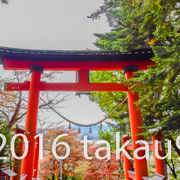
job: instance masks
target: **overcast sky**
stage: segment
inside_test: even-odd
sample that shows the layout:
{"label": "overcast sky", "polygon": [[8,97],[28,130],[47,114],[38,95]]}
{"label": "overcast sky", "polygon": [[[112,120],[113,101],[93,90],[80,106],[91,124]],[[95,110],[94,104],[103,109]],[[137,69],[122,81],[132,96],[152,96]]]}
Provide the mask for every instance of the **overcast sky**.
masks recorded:
{"label": "overcast sky", "polygon": [[[94,33],[102,33],[110,31],[104,16],[100,20],[94,21],[86,17],[96,10],[103,4],[103,0],[10,0],[8,5],[0,5],[0,46],[4,46],[20,48],[43,49],[73,50],[82,49],[97,49],[93,44],[95,41]],[[72,99],[65,105],[67,107],[59,110],[60,112],[67,117],[75,121],[82,123],[86,123],[95,122],[103,118],[104,115],[99,108],[98,105],[89,101],[87,96],[80,98],[71,95]],[[52,113],[45,114],[51,120],[59,120],[59,117]],[[65,73],[64,78],[62,75],[62,79],[71,81],[73,79],[72,74]],[[2,75],[2,68],[1,66],[0,70]]]}
{"label": "overcast sky", "polygon": [[23,48],[52,49],[95,49],[93,43],[95,40],[94,33],[100,33],[107,32],[109,29],[104,17],[100,20],[94,21],[86,17],[96,10],[103,4],[103,0],[9,0],[9,5],[0,6],[0,45]]}

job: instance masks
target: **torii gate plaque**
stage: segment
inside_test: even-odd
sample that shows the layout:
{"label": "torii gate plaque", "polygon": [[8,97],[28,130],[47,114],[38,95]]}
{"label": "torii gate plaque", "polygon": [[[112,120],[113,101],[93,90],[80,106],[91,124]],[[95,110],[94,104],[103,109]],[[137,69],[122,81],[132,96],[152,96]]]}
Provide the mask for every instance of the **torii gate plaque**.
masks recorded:
{"label": "torii gate plaque", "polygon": [[[37,117],[38,112],[39,92],[42,91],[126,91],[128,95],[128,102],[130,118],[132,139],[133,145],[133,150],[139,146],[134,142],[142,138],[136,135],[144,131],[138,127],[143,126],[140,109],[134,104],[138,99],[138,94],[132,94],[124,84],[114,83],[90,83],[89,81],[88,72],[92,70],[124,70],[127,80],[132,77],[134,71],[147,69],[149,65],[155,64],[149,59],[153,57],[153,52],[149,49],[139,50],[123,53],[112,51],[53,51],[20,49],[0,47],[0,55],[1,59],[0,63],[3,64],[5,70],[31,70],[31,81],[22,83],[6,83],[6,90],[11,91],[29,91],[29,96],[25,130],[30,133],[25,135],[28,137],[29,143],[29,151],[27,156],[23,159],[22,166],[22,174],[28,174],[27,180],[31,180],[33,177],[33,169],[37,166],[35,158],[35,141],[34,136],[36,135]],[[79,77],[77,83],[51,83],[41,82],[41,76],[42,72],[47,70],[56,71],[75,71],[79,72]],[[134,158],[135,170],[135,176],[137,180],[142,180],[142,177],[148,175],[146,159],[139,160]],[[127,165],[126,170],[131,170]],[[130,179],[127,176],[126,179]]]}

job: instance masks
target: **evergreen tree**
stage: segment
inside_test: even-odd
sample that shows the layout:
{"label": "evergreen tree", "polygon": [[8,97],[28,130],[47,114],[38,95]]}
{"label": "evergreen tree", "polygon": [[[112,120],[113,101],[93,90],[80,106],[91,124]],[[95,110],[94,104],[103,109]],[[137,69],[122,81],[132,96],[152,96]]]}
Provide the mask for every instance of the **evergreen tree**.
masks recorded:
{"label": "evergreen tree", "polygon": [[[158,131],[163,130],[166,138],[171,139],[174,148],[178,155],[180,155],[180,151],[176,146],[173,139],[180,134],[180,96],[179,92],[180,82],[180,66],[179,49],[180,45],[179,16],[179,5],[177,0],[170,0],[166,1],[158,0],[159,1],[151,0],[142,1],[126,0],[112,0],[107,2],[106,0],[104,7],[91,15],[90,18],[98,18],[103,13],[113,15],[108,20],[110,25],[113,25],[112,29],[109,33],[101,34],[94,34],[98,38],[95,43],[98,48],[105,50],[118,50],[121,52],[128,51],[135,49],[151,47],[154,53],[154,58],[151,59],[157,64],[148,70],[143,72],[137,72],[134,78],[127,83],[133,85],[140,84],[134,89],[140,94],[140,100],[137,104],[141,107],[145,130],[145,133],[149,136],[149,129],[153,128]],[[99,104],[103,111],[107,113],[117,106],[118,103],[125,97],[124,93],[112,92],[114,93],[104,92],[102,93],[96,92],[91,94],[91,99]],[[129,128],[127,103],[123,108],[116,111],[112,117],[111,117],[117,124],[113,131],[119,130],[125,133]],[[124,82],[125,78],[122,72],[92,72],[91,77],[93,82],[99,82],[103,80],[117,82]],[[104,132],[100,134],[104,137]]]}

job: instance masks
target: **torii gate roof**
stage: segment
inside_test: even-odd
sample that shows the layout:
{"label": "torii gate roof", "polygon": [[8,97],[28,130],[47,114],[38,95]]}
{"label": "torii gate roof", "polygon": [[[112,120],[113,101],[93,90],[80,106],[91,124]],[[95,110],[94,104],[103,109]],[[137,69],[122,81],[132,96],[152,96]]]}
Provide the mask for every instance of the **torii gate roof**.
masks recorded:
{"label": "torii gate roof", "polygon": [[109,51],[89,50],[87,51],[83,50],[79,51],[79,50],[74,51],[70,50],[42,50],[20,49],[16,48],[0,47],[0,64],[3,64],[4,68],[8,70],[28,70],[32,66],[40,66],[47,70],[78,70],[82,69],[89,70],[121,70],[128,66],[137,66],[141,70],[147,69],[148,66],[155,64],[150,60],[153,56],[152,49],[142,49],[134,50],[130,52],[121,53],[117,51]]}

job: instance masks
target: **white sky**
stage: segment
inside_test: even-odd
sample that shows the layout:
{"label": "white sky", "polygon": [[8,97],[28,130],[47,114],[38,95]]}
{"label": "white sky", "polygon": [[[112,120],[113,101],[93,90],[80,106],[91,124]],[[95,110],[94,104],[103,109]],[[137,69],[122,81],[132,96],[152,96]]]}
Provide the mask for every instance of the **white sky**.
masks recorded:
{"label": "white sky", "polygon": [[[101,20],[94,21],[86,17],[96,10],[103,4],[103,0],[10,0],[9,5],[0,5],[0,46],[14,47],[19,48],[44,49],[54,49],[65,50],[69,49],[73,50],[82,49],[97,49],[93,44],[96,38],[92,35],[95,33],[102,33],[110,31],[104,16]],[[80,98],[72,96],[72,100],[67,103],[66,108],[60,110],[61,113],[71,119],[84,123],[96,122],[98,120],[102,119],[104,115],[98,107],[98,105],[89,101],[87,95]],[[51,113],[48,116],[50,120],[60,120],[57,116]],[[73,75],[65,73],[64,79],[69,79],[71,81]],[[4,70],[0,67],[0,72]]]}
{"label": "white sky", "polygon": [[6,5],[0,6],[0,45],[15,47],[25,48],[40,49],[74,49],[96,49],[92,42],[96,41],[95,40],[94,33],[98,33],[107,32],[109,29],[104,17],[96,22],[86,17],[96,10],[103,4],[103,0],[10,0],[9,6]]}

